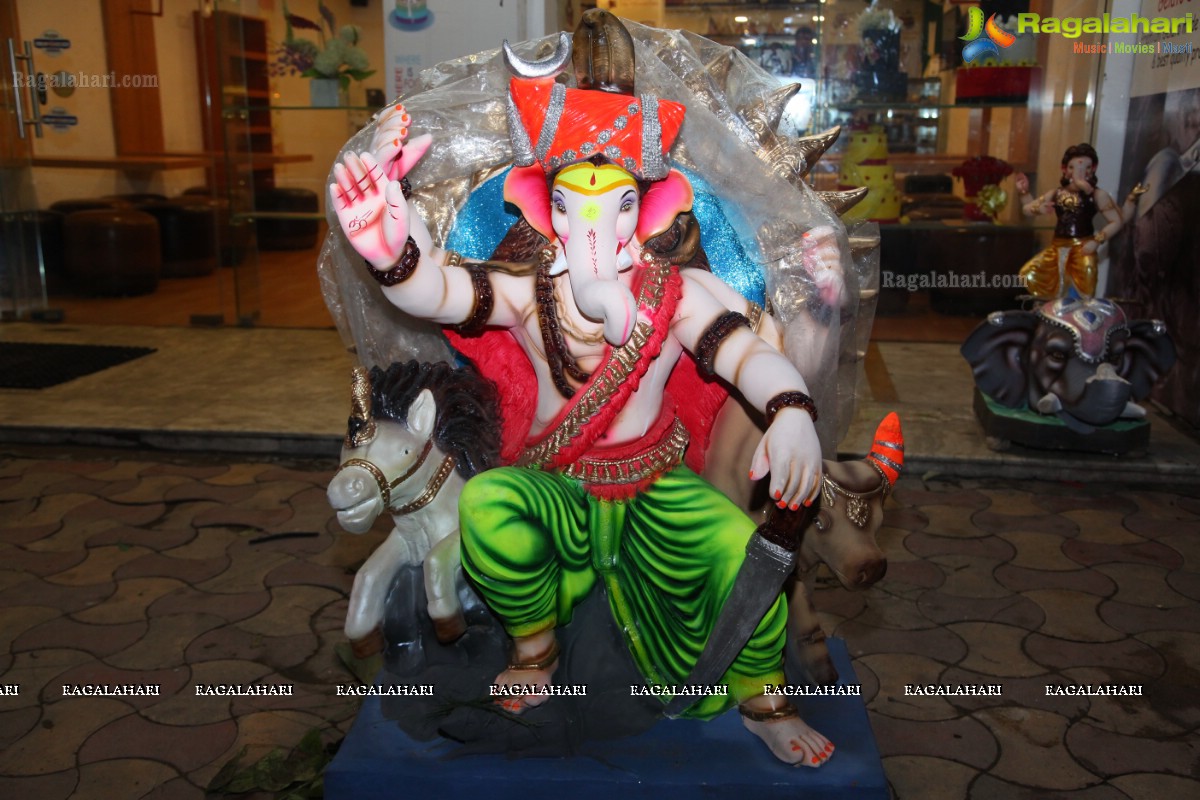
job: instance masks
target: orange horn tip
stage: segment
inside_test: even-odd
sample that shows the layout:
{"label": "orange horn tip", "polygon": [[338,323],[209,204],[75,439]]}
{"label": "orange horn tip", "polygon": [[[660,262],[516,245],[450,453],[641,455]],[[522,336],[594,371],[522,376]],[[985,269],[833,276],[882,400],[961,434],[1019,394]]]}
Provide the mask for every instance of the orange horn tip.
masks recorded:
{"label": "orange horn tip", "polygon": [[904,464],[904,442],[900,419],[894,411],[885,417],[877,428],[867,460],[879,469],[891,487],[898,480]]}

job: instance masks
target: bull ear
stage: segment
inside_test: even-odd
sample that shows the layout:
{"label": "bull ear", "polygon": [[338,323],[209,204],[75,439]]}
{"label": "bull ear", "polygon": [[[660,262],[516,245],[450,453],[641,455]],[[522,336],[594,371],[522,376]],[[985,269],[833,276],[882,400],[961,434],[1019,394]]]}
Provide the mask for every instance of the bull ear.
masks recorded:
{"label": "bull ear", "polygon": [[1037,314],[1027,311],[995,312],[970,334],[959,351],[971,366],[978,388],[1004,406],[1015,408],[1026,402],[1028,374],[1028,348],[1037,324]]}
{"label": "bull ear", "polygon": [[653,183],[641,198],[637,231],[638,241],[645,242],[668,229],[679,213],[690,210],[693,202],[693,192],[690,182],[680,171],[672,169],[665,179]]}
{"label": "bull ear", "polygon": [[423,389],[417,396],[411,404],[407,414],[407,425],[410,431],[421,438],[427,438],[432,435],[436,419],[436,405],[432,393],[427,389]]}
{"label": "bull ear", "polygon": [[516,206],[529,225],[551,241],[556,238],[551,221],[549,188],[545,172],[540,165],[536,163],[527,167],[513,167],[505,180],[504,189],[504,200]]}
{"label": "bull ear", "polygon": [[1162,322],[1155,320],[1137,320],[1129,324],[1130,334],[1123,358],[1118,369],[1119,374],[1133,385],[1132,394],[1135,400],[1144,399],[1162,376],[1174,365],[1177,356],[1175,347]]}

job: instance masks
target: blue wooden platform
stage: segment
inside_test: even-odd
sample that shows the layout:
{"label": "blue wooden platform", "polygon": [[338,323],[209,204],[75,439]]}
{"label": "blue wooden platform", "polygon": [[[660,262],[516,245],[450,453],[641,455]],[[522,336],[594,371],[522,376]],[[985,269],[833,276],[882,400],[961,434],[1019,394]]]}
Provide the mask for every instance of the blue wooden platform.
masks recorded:
{"label": "blue wooden platform", "polygon": [[[856,798],[887,800],[889,793],[875,741],[861,696],[797,697],[804,719],[834,742],[838,750],[826,765],[817,769],[783,766],[743,725],[735,710],[713,721],[663,720],[645,734],[622,739],[586,743],[583,754],[565,758],[514,758],[501,755],[455,755],[456,744],[448,741],[416,742],[403,733],[395,722],[383,718],[379,697],[367,697],[351,731],[325,774],[325,796],[331,800],[379,800],[395,798],[480,798],[485,800],[555,798],[566,800],[680,800],[696,798],[736,798],[740,800]],[[845,685],[857,683],[843,640],[829,639],[830,651]],[[566,696],[550,702],[571,702]]]}

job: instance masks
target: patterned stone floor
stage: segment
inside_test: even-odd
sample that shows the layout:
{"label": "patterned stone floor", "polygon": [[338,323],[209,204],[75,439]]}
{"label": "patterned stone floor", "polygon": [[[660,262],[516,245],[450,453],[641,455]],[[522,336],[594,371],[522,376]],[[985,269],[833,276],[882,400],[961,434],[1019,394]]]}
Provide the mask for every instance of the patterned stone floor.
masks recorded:
{"label": "patterned stone floor", "polygon": [[[243,462],[77,451],[46,456],[15,450],[0,458],[0,685],[19,685],[19,695],[0,695],[0,798],[192,798],[245,745],[251,758],[275,747],[291,748],[312,728],[333,740],[349,727],[357,703],[334,695],[333,685],[353,682],[335,655],[353,569],[379,540],[379,531],[360,537],[340,533],[323,496],[332,464]],[[828,631],[848,640],[893,791],[899,798],[1167,798],[1200,796],[1200,673],[1200,502],[1182,494],[1102,486],[905,478],[890,500],[880,539],[891,564],[882,584],[857,595],[826,585],[816,598]],[[233,698],[195,697],[194,684],[293,684],[293,697]],[[159,697],[63,697],[64,684],[159,684]],[[1140,685],[1141,697],[1047,696],[1046,685]],[[905,685],[1002,685],[1001,697],[905,695]]]}

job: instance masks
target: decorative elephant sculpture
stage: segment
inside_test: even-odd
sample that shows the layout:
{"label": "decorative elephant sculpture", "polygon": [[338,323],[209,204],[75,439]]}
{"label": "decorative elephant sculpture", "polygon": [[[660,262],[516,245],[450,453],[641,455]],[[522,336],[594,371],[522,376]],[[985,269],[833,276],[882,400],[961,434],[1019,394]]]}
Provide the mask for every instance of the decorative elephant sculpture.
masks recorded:
{"label": "decorative elephant sculpture", "polygon": [[1135,402],[1146,398],[1157,381],[1175,363],[1176,350],[1162,322],[1150,320],[1128,321],[1122,309],[1110,300],[1088,297],[1064,297],[1044,304],[1034,311],[993,312],[965,341],[960,351],[972,368],[978,389],[1001,406],[1055,416],[1076,433],[1089,434],[1120,419],[1141,419],[1146,411]]}

